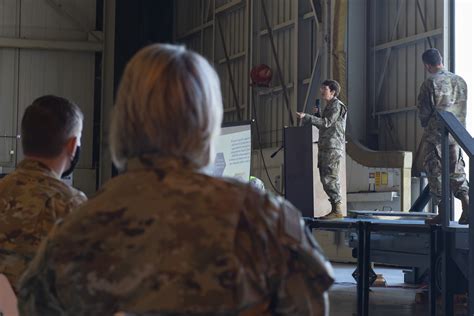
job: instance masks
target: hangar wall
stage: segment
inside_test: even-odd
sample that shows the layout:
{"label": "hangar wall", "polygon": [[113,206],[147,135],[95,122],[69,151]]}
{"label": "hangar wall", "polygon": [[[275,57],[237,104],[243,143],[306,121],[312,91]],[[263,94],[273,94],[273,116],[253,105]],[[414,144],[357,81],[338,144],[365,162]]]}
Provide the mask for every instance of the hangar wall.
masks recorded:
{"label": "hangar wall", "polygon": [[450,0],[392,0],[386,1],[368,0],[368,18],[369,22],[368,43],[368,79],[367,84],[368,106],[368,118],[371,123],[368,127],[369,146],[383,150],[408,150],[413,152],[415,156],[421,139],[422,129],[417,117],[416,104],[419,88],[427,75],[421,60],[422,52],[431,47],[439,48],[445,58],[445,65],[449,67],[450,62],[449,49],[449,8]]}
{"label": "hangar wall", "polygon": [[[291,111],[304,107],[306,93],[317,51],[322,51],[322,77],[332,76],[331,61],[331,31],[333,27],[335,4],[340,3],[348,6],[347,31],[347,94],[350,123],[354,136],[374,149],[387,150],[408,150],[416,153],[421,136],[421,131],[416,112],[416,98],[418,90],[426,75],[421,59],[421,53],[430,46],[441,49],[449,66],[449,7],[451,0],[355,0],[351,1],[267,0],[265,4],[275,40],[275,45],[288,93]],[[277,73],[262,9],[262,1],[228,0],[178,0],[175,12],[176,40],[203,54],[215,64],[221,77],[226,111],[225,121],[236,120],[236,110],[217,20],[221,24],[240,107],[244,118],[250,118],[252,102],[248,74],[252,66],[261,63],[267,63],[272,67],[274,74],[271,88],[257,90],[255,103],[257,115],[261,119],[263,146],[268,147],[278,146],[281,142],[282,127],[290,123]],[[315,19],[312,7],[318,12],[319,18]]]}
{"label": "hangar wall", "polygon": [[[283,127],[291,124],[290,113],[296,125],[294,111],[304,109],[307,91],[318,50],[323,60],[326,53],[323,38],[323,24],[327,21],[316,21],[312,5],[321,6],[322,1],[297,0],[293,1],[283,0],[262,1],[238,0],[177,0],[175,10],[175,41],[203,54],[214,64],[220,76],[223,94],[225,113],[224,121],[238,121],[237,107],[241,109],[241,119],[249,119],[254,116],[252,107],[254,106],[260,127],[263,148],[276,147],[282,143]],[[251,89],[249,75],[251,67],[263,63],[269,65],[274,73],[270,87]],[[266,12],[283,80],[279,79],[277,63],[274,57],[271,42],[265,17]],[[327,73],[326,63],[323,61],[320,72]],[[286,87],[286,97],[283,88]]]}
{"label": "hangar wall", "polygon": [[[415,109],[417,92],[426,75],[420,59],[421,53],[431,45],[443,51],[449,66],[449,0],[350,0],[327,1],[323,0],[265,0],[265,9],[260,0],[175,0],[174,5],[174,40],[203,54],[215,65],[222,81],[226,121],[238,120],[237,108],[241,109],[241,119],[254,118],[253,107],[259,122],[263,148],[274,148],[281,145],[283,127],[291,124],[290,117],[297,109],[301,110],[317,96],[307,91],[312,81],[332,76],[332,33],[336,2],[348,6],[346,51],[347,55],[347,97],[352,134],[372,148],[409,150],[416,153],[421,135],[421,131]],[[72,99],[80,105],[86,116],[84,129],[82,157],[75,178],[76,185],[87,192],[95,191],[98,154],[94,152],[94,142],[101,141],[101,155],[106,157],[106,118],[113,102],[113,83],[103,71],[107,91],[97,91],[97,75],[101,65],[97,65],[97,55],[103,51],[103,35],[97,22],[97,3],[93,0],[0,0],[0,120],[0,166],[7,171],[12,169],[22,156],[16,136],[23,109],[36,97],[46,93],[59,94]],[[251,89],[249,77],[250,68],[261,63],[268,64],[274,72],[271,87]],[[265,17],[266,10],[284,83],[280,82]],[[315,70],[317,55],[320,59],[320,67],[312,80],[312,74]],[[110,165],[109,161],[100,171],[109,173]],[[103,121],[95,121],[97,115],[102,116]],[[106,173],[100,182],[109,178]],[[104,3],[115,3],[115,0],[108,0]],[[283,87],[286,87],[287,104]]]}
{"label": "hangar wall", "polygon": [[96,180],[95,162],[93,158],[94,126],[94,107],[101,104],[95,104],[96,53],[102,51],[102,33],[96,31],[96,0],[63,0],[59,3],[54,0],[0,0],[0,156],[0,164],[4,172],[13,169],[23,156],[20,142],[15,136],[20,134],[19,128],[24,109],[36,98],[45,94],[55,94],[71,99],[81,107],[85,115],[80,162],[74,176],[75,184],[87,193],[95,192]]}

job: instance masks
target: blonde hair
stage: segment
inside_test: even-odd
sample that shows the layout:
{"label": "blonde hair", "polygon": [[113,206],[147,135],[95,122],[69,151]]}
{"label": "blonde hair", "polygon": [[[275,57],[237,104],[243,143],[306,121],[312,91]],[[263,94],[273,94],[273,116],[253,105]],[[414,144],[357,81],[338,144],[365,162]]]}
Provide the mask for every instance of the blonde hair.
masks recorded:
{"label": "blonde hair", "polygon": [[204,167],[210,163],[213,152],[213,143],[220,130],[223,109],[219,78],[211,65],[201,56],[180,46],[161,44],[154,44],[140,50],[127,65],[120,84],[114,109],[112,115],[110,135],[110,142],[112,158],[117,167],[123,168],[128,159],[150,153],[155,153],[165,156],[183,158],[193,163],[198,167]]}

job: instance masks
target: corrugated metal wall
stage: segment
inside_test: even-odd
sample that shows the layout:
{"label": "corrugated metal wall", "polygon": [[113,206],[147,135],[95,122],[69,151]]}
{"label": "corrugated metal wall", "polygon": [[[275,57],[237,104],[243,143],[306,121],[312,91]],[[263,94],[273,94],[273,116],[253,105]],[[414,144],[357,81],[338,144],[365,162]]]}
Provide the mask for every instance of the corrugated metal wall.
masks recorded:
{"label": "corrugated metal wall", "polygon": [[[85,116],[82,140],[81,157],[78,170],[74,175],[75,183],[87,192],[95,191],[95,172],[92,159],[95,63],[95,52],[101,48],[88,46],[94,34],[96,19],[96,0],[0,0],[0,138],[0,165],[8,170],[13,168],[22,158],[20,142],[8,137],[20,134],[19,128],[24,109],[36,98],[45,94],[55,94],[71,99],[81,107]],[[70,47],[70,43],[75,43],[76,48]],[[47,46],[56,46],[55,50]],[[101,41],[97,38],[92,41]],[[42,41],[41,46],[37,41]]]}
{"label": "corrugated metal wall", "polygon": [[[2,138],[0,142],[0,163],[4,166],[13,167],[16,159],[16,138],[8,138],[17,135],[16,127],[17,115],[17,101],[18,95],[17,91],[18,81],[18,55],[15,49],[4,48],[0,50],[0,135]],[[2,0],[0,3],[0,37],[18,37],[18,15],[20,10],[15,0]]]}
{"label": "corrugated metal wall", "polygon": [[422,53],[431,46],[437,48],[443,53],[447,52],[446,37],[444,27],[447,22],[445,4],[445,0],[392,0],[378,1],[372,0],[368,2],[370,7],[369,48],[370,56],[369,63],[368,104],[372,123],[370,133],[378,136],[378,145],[380,149],[389,149],[408,150],[416,153],[422,134],[422,128],[418,121],[416,110],[416,102],[419,89],[427,74],[424,69],[421,57]]}
{"label": "corrugated metal wall", "polygon": [[260,1],[254,1],[253,19],[255,31],[252,38],[253,48],[253,64],[267,63],[273,70],[272,87],[257,89],[255,102],[257,116],[263,126],[261,135],[263,145],[268,147],[281,145],[283,136],[283,127],[291,125],[287,106],[294,117],[295,111],[303,109],[317,51],[317,34],[314,15],[309,1],[282,1],[266,1],[266,8],[269,21],[273,32],[274,44],[276,49],[278,62],[280,66],[289,101],[287,105],[281,82],[278,73],[277,61],[274,57],[270,38],[264,15],[263,8]]}
{"label": "corrugated metal wall", "polygon": [[[384,150],[398,149],[416,152],[421,136],[421,131],[416,112],[416,100],[419,88],[426,75],[421,59],[422,52],[431,46],[436,47],[443,53],[447,52],[447,35],[444,31],[447,23],[447,0],[361,0],[349,2],[349,20],[359,24],[369,20],[367,27],[361,25],[358,32],[367,32],[366,36],[358,36],[356,41],[349,39],[348,44],[349,60],[357,64],[348,64],[349,92],[349,109],[359,114],[350,113],[351,125],[359,130],[353,133],[359,139],[369,141],[371,146]],[[255,106],[260,125],[263,147],[277,147],[282,141],[282,127],[290,124],[282,87],[278,77],[277,68],[264,18],[261,0],[241,1],[179,0],[176,11],[177,40],[202,53],[214,63],[221,77],[226,111],[225,120],[236,120],[235,105],[216,20],[218,16],[222,25],[226,44],[229,54],[239,103],[243,109],[243,118],[252,118],[252,95],[249,86],[249,71],[252,66],[262,63],[268,64],[273,70],[272,88],[258,88],[255,92]],[[329,62],[332,57],[325,47],[325,38],[332,31],[327,19],[334,3],[327,7],[326,2],[313,1],[322,5],[323,16],[327,20],[317,23],[309,0],[265,0],[278,58],[286,85],[291,112],[304,107],[308,87],[318,49],[321,55],[322,77],[330,76]],[[354,35],[355,30],[349,29],[349,34]],[[361,54],[368,57],[366,64],[364,58]],[[368,48],[363,47],[366,39]],[[368,89],[363,92],[356,89]]]}
{"label": "corrugated metal wall", "polygon": [[[234,121],[238,119],[235,99],[241,110],[242,119],[248,119],[248,69],[249,65],[248,44],[248,5],[247,1],[178,0],[176,4],[176,32],[175,37],[177,42],[185,44],[187,48],[197,51],[206,57],[215,67],[220,77],[224,104],[224,121]],[[236,98],[234,99],[228,66],[230,70],[234,84]],[[226,54],[229,59],[229,67],[227,63]]]}
{"label": "corrugated metal wall", "polygon": [[[283,135],[283,127],[290,124],[289,114],[277,70],[277,63],[273,55],[268,29],[264,17],[261,0],[234,0],[230,1],[216,0],[178,0],[176,7],[176,41],[203,54],[215,65],[221,79],[225,112],[224,121],[237,121],[236,103],[241,107],[242,119],[251,119],[252,115],[252,107],[254,99],[263,147],[273,147],[281,144]],[[317,28],[310,0],[289,1],[285,0],[266,0],[265,5],[274,40],[278,60],[283,76],[283,80],[287,90],[289,109],[293,116],[295,111],[303,108],[317,50]],[[269,88],[255,88],[253,99],[249,76],[251,67],[263,63],[269,65],[273,71],[273,79]],[[233,76],[236,98],[233,93],[230,74]],[[230,71],[229,73],[225,49],[229,59]],[[219,23],[223,31],[221,36]]]}

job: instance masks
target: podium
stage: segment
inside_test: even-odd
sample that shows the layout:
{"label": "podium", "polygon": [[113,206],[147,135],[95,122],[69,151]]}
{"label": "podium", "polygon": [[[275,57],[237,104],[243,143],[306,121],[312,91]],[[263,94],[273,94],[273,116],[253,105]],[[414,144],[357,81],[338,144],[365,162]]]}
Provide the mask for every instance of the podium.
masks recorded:
{"label": "podium", "polygon": [[[316,141],[319,137],[319,132],[317,128],[309,125],[298,127],[285,127],[284,132],[284,172],[285,198],[301,211],[303,216],[314,217],[318,217],[323,216],[330,212],[331,208],[328,197],[324,191],[320,179],[319,170],[317,166],[318,147]],[[347,199],[346,196],[346,169],[345,156],[342,157],[339,174],[343,207],[343,213],[345,216]]]}
{"label": "podium", "polygon": [[[317,164],[317,157],[313,152],[313,129],[311,125],[297,127],[286,127],[284,130],[284,170],[285,198],[301,211],[303,216],[314,217],[314,181],[313,166]],[[313,155],[315,160],[313,163]]]}

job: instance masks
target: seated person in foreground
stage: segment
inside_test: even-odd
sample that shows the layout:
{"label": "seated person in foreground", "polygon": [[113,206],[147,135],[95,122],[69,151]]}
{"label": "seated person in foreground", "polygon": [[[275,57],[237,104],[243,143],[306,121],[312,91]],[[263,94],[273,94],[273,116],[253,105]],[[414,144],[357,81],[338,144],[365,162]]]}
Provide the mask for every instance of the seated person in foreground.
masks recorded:
{"label": "seated person in foreground", "polygon": [[219,80],[214,70],[204,58],[179,46],[157,44],[145,48],[136,54],[126,67],[119,89],[111,123],[110,142],[114,163],[125,172],[110,180],[88,203],[55,227],[22,280],[19,295],[19,305],[23,315],[111,315],[118,312],[137,315],[327,315],[327,290],[333,282],[332,271],[312,236],[304,228],[299,211],[286,201],[261,192],[244,183],[208,176],[202,172],[214,155],[214,143],[219,132],[223,111]]}
{"label": "seated person in foreground", "polygon": [[35,100],[25,111],[21,124],[21,139],[25,159],[19,163],[15,171],[0,180],[0,273],[4,274],[14,287],[30,261],[34,256],[42,239],[46,236],[57,220],[62,218],[86,200],[86,196],[81,192],[69,186],[61,181],[61,175],[72,172],[78,156],[82,127],[83,114],[78,106],[65,99],[54,96],[44,96]]}

